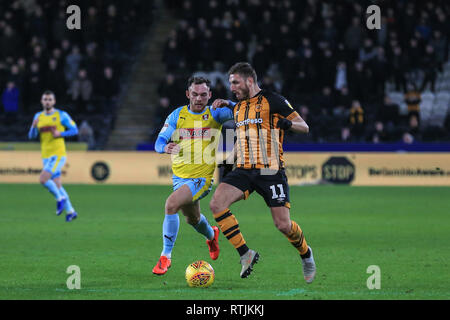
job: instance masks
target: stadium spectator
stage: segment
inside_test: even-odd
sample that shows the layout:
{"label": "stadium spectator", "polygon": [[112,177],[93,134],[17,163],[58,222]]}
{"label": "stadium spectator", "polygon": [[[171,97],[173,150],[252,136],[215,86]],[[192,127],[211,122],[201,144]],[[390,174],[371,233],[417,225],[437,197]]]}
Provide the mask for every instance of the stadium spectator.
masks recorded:
{"label": "stadium spectator", "polygon": [[229,92],[227,88],[224,84],[220,78],[219,78],[217,79],[216,80],[215,85],[212,89],[212,99],[222,98],[223,99],[228,99],[229,97]]}
{"label": "stadium spectator", "polygon": [[359,50],[359,61],[360,61],[364,64],[370,64],[373,59],[377,56],[377,50],[373,43],[373,41],[371,38],[365,38],[364,43],[363,47]]}
{"label": "stadium spectator", "polygon": [[78,46],[74,46],[72,49],[70,54],[68,54],[65,60],[66,66],[65,72],[66,80],[69,84],[70,83],[77,77],[78,72],[82,59]]}
{"label": "stadium spectator", "polygon": [[[153,0],[139,1],[130,1],[110,0],[91,2],[84,1],[79,4],[82,9],[82,30],[68,31],[66,25],[67,16],[66,9],[71,3],[67,0],[52,1],[48,0],[37,0],[13,1],[0,1],[0,88],[4,88],[9,80],[14,81],[20,93],[20,106],[21,118],[30,117],[38,108],[41,92],[46,89],[53,90],[56,94],[58,101],[64,108],[71,111],[75,120],[85,116],[80,112],[75,112],[75,106],[67,91],[75,86],[72,82],[78,77],[79,70],[84,68],[93,84],[99,84],[103,76],[104,65],[113,66],[116,84],[121,86],[124,79],[125,72],[129,70],[130,63],[141,43],[142,36],[147,30],[152,21]],[[104,144],[111,126],[95,120],[92,124],[95,130],[100,127],[97,143]],[[87,104],[91,110],[101,110],[103,97],[96,91]],[[10,135],[6,139],[27,139],[24,137]],[[1,119],[0,124],[3,129],[8,129],[6,125]],[[108,114],[104,119],[108,123],[110,117],[115,115]],[[21,128],[14,128],[15,132],[20,132]],[[16,122],[15,126],[20,126],[21,122]]]}
{"label": "stadium spectator", "polygon": [[14,114],[18,113],[19,109],[19,89],[16,87],[14,82],[10,81],[9,81],[5,89],[2,94],[2,102],[5,113]]}
{"label": "stadium spectator", "polygon": [[5,58],[14,56],[16,53],[20,51],[19,49],[20,47],[19,38],[15,33],[13,29],[7,23],[4,27],[3,35],[1,36],[0,37],[0,48],[2,48],[2,50],[0,50],[0,59],[5,59]]}
{"label": "stadium spectator", "polygon": [[403,49],[399,46],[395,46],[393,49],[393,55],[391,59],[391,72],[395,85],[395,91],[406,91],[406,72],[408,69],[408,56],[403,54]]}
{"label": "stadium spectator", "polygon": [[258,43],[252,58],[252,65],[254,65],[256,70],[268,70],[270,65],[270,59],[265,52],[265,50],[263,44],[259,43]]}
{"label": "stadium spectator", "polygon": [[92,127],[89,124],[87,120],[83,120],[81,124],[78,129],[78,141],[87,143],[88,147],[88,150],[94,150],[96,145],[95,142],[94,131]]}
{"label": "stadium spectator", "polygon": [[276,92],[278,91],[275,85],[274,81],[272,77],[268,75],[264,75],[262,80],[261,83],[261,88],[262,88],[269,91]]}
{"label": "stadium spectator", "polygon": [[112,67],[106,66],[103,71],[103,75],[98,83],[97,94],[101,98],[103,105],[102,109],[104,114],[110,113],[114,111],[115,105],[115,101],[119,93],[119,86]]}
{"label": "stadium spectator", "polygon": [[152,140],[156,139],[160,131],[163,126],[166,119],[169,114],[175,109],[172,103],[168,97],[160,97],[159,100],[159,104],[157,105],[153,119],[153,125],[149,132],[150,139]]}
{"label": "stadium spectator", "polygon": [[161,129],[163,124],[167,117],[172,111],[170,99],[166,97],[163,97],[159,99],[159,106],[157,107],[154,121],[155,125],[158,129],[159,130]]}
{"label": "stadium spectator", "polygon": [[420,108],[421,96],[420,92],[416,89],[416,87],[414,83],[408,83],[407,88],[407,90],[404,96],[405,103],[407,104],[408,114],[408,118],[409,120],[412,116],[416,117],[419,122],[420,118],[420,113],[419,115]]}
{"label": "stadium spectator", "polygon": [[88,108],[88,104],[91,99],[93,88],[92,81],[88,77],[87,73],[85,69],[80,69],[78,73],[78,77],[73,81],[69,89],[69,93],[72,101],[76,103],[76,107],[78,112],[82,112],[82,113],[86,112]]}
{"label": "stadium spectator", "polygon": [[[335,105],[334,110],[335,108],[335,112],[342,112],[342,111],[343,110],[350,109],[353,100],[348,88],[344,86],[342,89],[336,92]],[[337,110],[342,110],[340,111]]]}
{"label": "stadium spectator", "polygon": [[348,74],[349,82],[349,89],[354,97],[362,101],[367,99],[369,91],[369,87],[372,83],[370,72],[369,68],[364,68],[364,64],[360,61],[357,61],[349,71],[349,76]]}
{"label": "stadium spectator", "polygon": [[[376,97],[383,97],[385,93],[385,84],[388,77],[388,63],[385,54],[385,50],[381,47],[377,47],[377,54],[370,64],[371,72],[373,76],[371,84],[373,85],[374,89],[373,95]],[[367,87],[370,87],[369,81]]]}
{"label": "stadium spectator", "polygon": [[406,132],[402,134],[402,139],[401,141],[406,144],[413,144],[415,142],[414,138],[410,133]]}
{"label": "stadium spectator", "polygon": [[387,142],[391,140],[388,133],[386,131],[383,122],[379,121],[377,121],[372,129],[367,140],[370,142],[375,143],[375,144]]}
{"label": "stadium spectator", "polygon": [[359,101],[355,99],[352,103],[350,110],[349,119],[349,126],[351,131],[351,135],[357,140],[360,141],[363,139],[365,127],[365,122],[364,111]]}
{"label": "stadium spectator", "polygon": [[340,62],[338,62],[337,67],[336,79],[335,84],[335,88],[336,90],[340,90],[344,87],[347,87],[347,70],[346,63],[342,61]]}
{"label": "stadium spectator", "polygon": [[422,139],[422,134],[419,125],[419,121],[417,116],[415,115],[413,115],[409,118],[407,132],[413,136],[414,137],[414,141],[421,141]]}
{"label": "stadium spectator", "polygon": [[56,59],[52,58],[48,61],[48,68],[44,80],[48,88],[52,88],[52,90],[55,94],[58,99],[65,101],[65,96],[67,91],[67,87],[64,76],[62,68],[60,68]]}
{"label": "stadium spectator", "polygon": [[349,127],[342,127],[341,130],[340,137],[340,141],[343,142],[352,142],[352,140],[351,131]]}
{"label": "stadium spectator", "polygon": [[351,27],[350,25],[345,32],[344,37],[344,41],[346,46],[348,50],[349,58],[351,61],[356,60],[357,57],[362,44],[365,37],[364,30],[361,25],[360,18],[358,17],[352,17]]}
{"label": "stadium spectator", "polygon": [[434,48],[431,44],[426,46],[424,55],[421,61],[422,65],[422,69],[424,72],[424,78],[421,86],[420,91],[424,91],[429,83],[430,85],[430,90],[435,93],[435,86],[437,74],[439,67],[439,62],[436,56]]}
{"label": "stadium spectator", "polygon": [[11,80],[7,84],[5,89],[2,94],[1,98],[3,107],[5,114],[4,120],[6,125],[12,125],[16,122],[18,118],[20,99],[20,91]]}
{"label": "stadium spectator", "polygon": [[383,104],[381,104],[376,113],[376,121],[378,121],[382,122],[385,126],[390,127],[394,127],[400,125],[400,116],[399,105],[394,103],[391,98],[387,95],[384,98],[384,100]]}
{"label": "stadium spectator", "polygon": [[185,91],[181,90],[181,86],[178,82],[175,76],[171,73],[167,73],[164,80],[161,81],[158,86],[157,91],[160,97],[167,97],[170,101],[173,106],[181,106],[185,101],[185,95],[180,93]]}
{"label": "stadium spectator", "polygon": [[179,66],[180,62],[183,58],[182,54],[179,47],[178,43],[176,39],[171,38],[167,42],[165,46],[163,56],[163,60],[162,60],[165,64],[167,73],[168,72],[172,72],[176,71]]}
{"label": "stadium spectator", "polygon": [[328,86],[324,86],[326,87],[323,87],[320,93],[315,95],[314,96],[313,100],[311,103],[314,109],[317,110],[321,109],[325,109],[329,112],[332,112],[334,107],[335,107],[335,100],[330,87]]}
{"label": "stadium spectator", "polygon": [[32,107],[28,108],[31,110],[41,103],[40,102],[41,95],[44,89],[43,86],[43,73],[37,62],[31,62],[30,69],[26,77],[27,82],[26,85],[26,101],[23,102]]}
{"label": "stadium spectator", "polygon": [[443,65],[447,58],[447,48],[448,48],[446,39],[443,36],[441,31],[440,30],[436,30],[433,32],[433,36],[430,42],[430,44],[433,48],[435,52],[436,60],[435,60],[438,66],[438,70],[442,72],[443,70]]}
{"label": "stadium spectator", "polygon": [[15,83],[15,84],[19,90],[22,90],[24,86],[25,80],[25,68],[23,67],[19,67],[19,64],[13,64],[10,69],[10,71],[9,80]]}

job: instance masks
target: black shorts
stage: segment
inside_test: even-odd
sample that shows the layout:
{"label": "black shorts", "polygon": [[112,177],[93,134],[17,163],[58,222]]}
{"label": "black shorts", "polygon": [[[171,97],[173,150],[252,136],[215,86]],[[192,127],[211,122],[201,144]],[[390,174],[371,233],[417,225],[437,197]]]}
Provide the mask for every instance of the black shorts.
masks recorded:
{"label": "black shorts", "polygon": [[276,174],[261,174],[261,169],[245,169],[237,168],[226,175],[221,182],[229,184],[239,189],[244,192],[244,199],[247,199],[250,194],[255,191],[263,197],[268,207],[278,207],[285,206],[290,208],[289,189],[288,180],[283,169],[273,172]]}

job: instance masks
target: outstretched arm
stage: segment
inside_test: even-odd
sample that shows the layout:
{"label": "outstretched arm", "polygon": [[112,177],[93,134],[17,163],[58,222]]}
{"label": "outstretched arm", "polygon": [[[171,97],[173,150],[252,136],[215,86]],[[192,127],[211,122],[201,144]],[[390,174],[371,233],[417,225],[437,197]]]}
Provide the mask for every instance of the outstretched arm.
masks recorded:
{"label": "outstretched arm", "polygon": [[237,104],[230,100],[221,99],[217,99],[213,102],[212,107],[212,109],[215,110],[218,108],[228,107],[229,108],[234,108],[235,104]]}

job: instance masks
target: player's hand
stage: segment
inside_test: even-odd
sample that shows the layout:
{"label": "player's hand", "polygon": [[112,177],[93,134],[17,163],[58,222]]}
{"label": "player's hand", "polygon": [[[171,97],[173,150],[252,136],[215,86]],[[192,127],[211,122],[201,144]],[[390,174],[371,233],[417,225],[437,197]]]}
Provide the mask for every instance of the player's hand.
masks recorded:
{"label": "player's hand", "polygon": [[285,118],[281,118],[277,123],[277,128],[282,128],[280,129],[286,130],[290,129],[292,126],[292,121],[289,120]]}
{"label": "player's hand", "polygon": [[225,107],[229,105],[229,101],[227,100],[221,99],[217,99],[212,103],[212,107],[214,111],[216,108],[220,108]]}
{"label": "player's hand", "polygon": [[53,138],[57,138],[61,137],[61,133],[55,128],[53,130],[52,128],[52,132]]}
{"label": "player's hand", "polygon": [[171,142],[164,147],[164,152],[170,154],[178,154],[180,151],[180,146],[178,144]]}

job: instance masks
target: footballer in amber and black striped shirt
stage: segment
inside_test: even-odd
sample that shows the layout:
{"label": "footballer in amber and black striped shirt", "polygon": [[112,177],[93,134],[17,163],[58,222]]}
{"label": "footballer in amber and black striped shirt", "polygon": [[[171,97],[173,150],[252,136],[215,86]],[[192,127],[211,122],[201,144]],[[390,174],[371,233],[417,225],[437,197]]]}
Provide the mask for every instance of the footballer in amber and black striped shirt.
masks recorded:
{"label": "footballer in amber and black striped shirt", "polygon": [[288,239],[291,244],[298,250],[302,263],[304,280],[309,283],[314,280],[316,269],[311,249],[308,245],[301,229],[297,223],[290,219],[290,211],[289,186],[284,170],[283,148],[282,147],[284,131],[289,130],[302,133],[308,133],[310,128],[290,104],[287,99],[278,94],[260,89],[258,85],[256,72],[251,65],[245,62],[240,62],[232,66],[228,73],[231,91],[236,96],[238,103],[220,99],[215,100],[212,108],[223,107],[229,107],[233,109],[236,134],[235,152],[236,156],[236,169],[226,174],[216,190],[210,203],[210,207],[217,222],[222,232],[239,253],[242,267],[240,275],[243,279],[250,274],[254,265],[259,259],[259,253],[249,248],[245,241],[236,218],[229,208],[233,202],[248,198],[254,190],[263,197],[272,214],[274,224]]}

